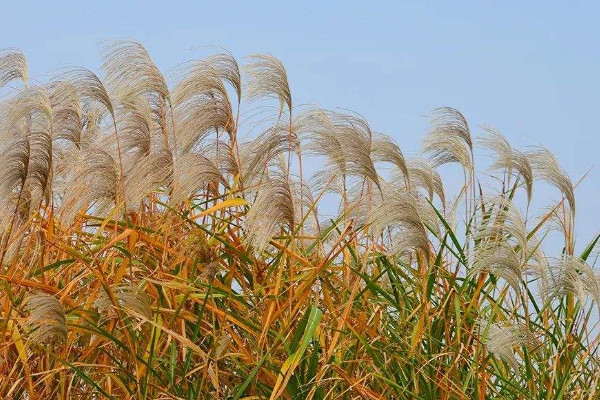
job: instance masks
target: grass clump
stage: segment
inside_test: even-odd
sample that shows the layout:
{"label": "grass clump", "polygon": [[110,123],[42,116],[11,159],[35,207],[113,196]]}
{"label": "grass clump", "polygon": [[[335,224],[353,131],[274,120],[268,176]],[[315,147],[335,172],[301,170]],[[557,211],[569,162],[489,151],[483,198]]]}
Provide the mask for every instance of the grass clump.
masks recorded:
{"label": "grass clump", "polygon": [[[165,78],[140,43],[115,40],[103,49],[103,78],[81,67],[64,71],[42,85],[29,84],[25,56],[11,48],[0,53],[0,84],[7,93],[0,106],[0,286],[0,397],[19,399],[439,399],[505,398],[518,399],[596,398],[599,377],[597,311],[600,299],[600,283],[592,267],[597,236],[577,255],[574,240],[575,186],[547,149],[515,150],[497,130],[484,126],[485,136],[476,141],[464,116],[453,108],[435,109],[420,158],[405,158],[397,144],[387,136],[373,133],[365,119],[353,114],[293,105],[285,67],[270,55],[251,55],[243,74],[230,54],[219,54],[175,68],[172,79]],[[533,212],[534,181],[544,181],[557,189],[561,199],[538,212]],[[465,176],[461,187],[445,189],[437,167],[453,163]],[[480,146],[495,155],[486,175],[475,169],[475,154]],[[562,245],[549,256],[544,253],[548,236]],[[241,114],[242,100],[261,105]]]}

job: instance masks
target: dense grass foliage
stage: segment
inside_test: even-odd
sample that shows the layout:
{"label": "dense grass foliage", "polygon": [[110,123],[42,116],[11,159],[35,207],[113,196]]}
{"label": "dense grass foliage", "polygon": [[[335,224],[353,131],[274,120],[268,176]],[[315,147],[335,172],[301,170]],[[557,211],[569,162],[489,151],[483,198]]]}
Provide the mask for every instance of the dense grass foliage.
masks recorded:
{"label": "dense grass foliage", "polygon": [[[28,81],[26,57],[11,48],[0,53],[0,218],[0,399],[457,399],[490,398],[528,399],[597,398],[599,381],[597,308],[600,303],[600,281],[593,270],[596,236],[576,254],[574,240],[575,186],[546,149],[515,150],[493,127],[482,127],[483,135],[476,140],[461,112],[448,107],[433,111],[421,158],[406,158],[391,138],[371,131],[367,122],[357,115],[294,105],[284,66],[270,55],[249,56],[242,73],[231,55],[220,54],[179,66],[165,78],[139,43],[116,40],[103,49],[102,79],[82,67],[61,71],[43,85]],[[437,167],[449,164],[464,177],[463,185],[446,191]],[[534,210],[535,185],[551,185],[558,201],[544,199],[546,209]],[[481,151],[492,156],[492,164],[476,170],[474,153]]]}

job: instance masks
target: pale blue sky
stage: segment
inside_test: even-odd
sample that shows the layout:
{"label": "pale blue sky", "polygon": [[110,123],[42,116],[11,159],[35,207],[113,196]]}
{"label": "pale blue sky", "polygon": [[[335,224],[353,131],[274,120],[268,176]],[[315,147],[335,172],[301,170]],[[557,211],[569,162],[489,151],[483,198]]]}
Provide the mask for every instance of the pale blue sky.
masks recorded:
{"label": "pale blue sky", "polygon": [[[543,143],[555,153],[575,181],[596,162],[600,140],[596,118],[598,105],[600,58],[598,16],[600,8],[597,2],[513,1],[356,1],[336,2],[314,1],[101,1],[11,2],[2,5],[3,18],[0,24],[0,47],[16,46],[28,55],[32,75],[43,80],[43,74],[62,67],[77,65],[98,69],[100,41],[117,37],[131,37],[143,42],[163,71],[205,53],[203,46],[218,45],[226,48],[239,58],[250,53],[269,52],[280,58],[287,67],[295,104],[307,103],[351,109],[366,117],[374,130],[393,135],[408,156],[416,154],[420,139],[427,128],[426,113],[434,107],[451,106],[458,108],[467,116],[474,132],[480,132],[478,125],[485,122],[502,130],[516,146]],[[578,247],[582,247],[600,227],[600,173],[597,166],[578,190]],[[536,196],[558,198],[555,192],[540,188]]]}

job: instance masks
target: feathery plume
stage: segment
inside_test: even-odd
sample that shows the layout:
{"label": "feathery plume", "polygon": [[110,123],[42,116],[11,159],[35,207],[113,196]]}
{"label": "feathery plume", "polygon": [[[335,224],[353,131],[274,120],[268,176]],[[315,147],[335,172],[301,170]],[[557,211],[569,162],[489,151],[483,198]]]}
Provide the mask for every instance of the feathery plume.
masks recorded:
{"label": "feathery plume", "polygon": [[[0,162],[3,167],[0,170],[0,197],[6,199],[10,197],[12,193],[17,191],[24,186],[27,175],[28,167],[30,156],[30,142],[25,138],[17,137],[4,147],[0,153]],[[9,212],[13,211],[5,210]]]}
{"label": "feathery plume", "polygon": [[68,222],[72,221],[77,212],[88,209],[93,203],[100,214],[116,201],[119,183],[119,170],[116,160],[106,151],[99,148],[92,147],[88,149],[72,151],[66,159],[65,174],[65,179],[61,188],[63,194],[62,207],[63,219]]}
{"label": "feathery plume", "polygon": [[82,120],[83,116],[82,100],[75,85],[66,81],[57,81],[50,84],[48,90],[50,95],[50,99],[52,114],[53,134],[54,140],[61,141],[66,141],[80,147],[82,138],[83,122]]}
{"label": "feathery plume", "polygon": [[[434,169],[430,162],[422,158],[411,158],[406,160],[407,170],[411,188],[421,188],[425,190],[430,200],[433,201],[433,196],[436,195],[440,199],[442,206],[445,206],[445,196],[443,184],[440,174]],[[392,181],[396,184],[405,184],[406,175],[402,174],[392,173]]]}
{"label": "feathery plume", "polygon": [[170,198],[171,204],[179,204],[193,194],[210,183],[220,183],[227,187],[229,186],[218,167],[207,157],[197,154],[190,153],[179,156],[173,166],[173,175],[172,192]]}
{"label": "feathery plume", "polygon": [[252,100],[263,97],[276,97],[280,102],[280,110],[283,111],[284,104],[286,105],[290,114],[292,109],[292,99],[286,71],[281,61],[272,55],[264,54],[256,54],[248,57],[250,61],[244,68],[248,78],[248,83],[246,87],[246,94],[249,100]]}
{"label": "feathery plume", "polygon": [[190,154],[200,154],[208,159],[217,167],[221,174],[235,176],[240,173],[240,168],[239,161],[236,156],[235,151],[230,141],[216,140],[208,142],[205,146]]}
{"label": "feathery plume", "polygon": [[485,242],[477,246],[471,265],[469,272],[470,277],[476,275],[482,272],[486,272],[502,278],[514,289],[517,294],[521,294],[521,289],[522,261],[511,245],[501,241],[495,242]]}
{"label": "feathery plume", "polygon": [[254,184],[257,180],[264,173],[266,168],[271,161],[277,159],[277,157],[291,150],[296,148],[298,144],[295,136],[293,134],[290,142],[289,126],[282,124],[277,124],[264,132],[254,140],[246,143],[241,143],[239,148],[240,156],[241,170],[244,183],[247,186]]}
{"label": "feathery plume", "polygon": [[310,186],[313,190],[314,193],[334,193],[340,196],[344,195],[344,176],[334,169],[330,168],[331,169],[327,169],[315,172],[310,179]]}
{"label": "feathery plume", "polygon": [[50,98],[46,89],[38,86],[31,86],[23,89],[14,97],[12,98],[4,105],[7,110],[6,121],[4,121],[8,127],[14,127],[21,125],[22,132],[26,135],[28,129],[37,124],[48,128],[51,124],[52,118],[52,110]]}
{"label": "feathery plume", "polygon": [[470,131],[466,119],[458,110],[448,107],[435,109],[432,114],[430,122],[431,126],[430,130],[423,140],[423,152],[428,155],[434,167],[448,163],[457,162],[462,165],[466,171],[472,171],[472,150],[473,146]]}
{"label": "feathery plume", "polygon": [[122,140],[122,150],[124,154],[133,154],[135,159],[149,155],[152,149],[153,144],[152,137],[153,130],[152,121],[152,112],[149,103],[138,97],[125,102],[121,103],[116,113],[116,121],[117,129]]}
{"label": "feathery plume", "polygon": [[530,160],[537,179],[540,179],[545,181],[557,188],[567,200],[571,209],[573,216],[575,213],[575,204],[574,187],[569,177],[566,172],[562,170],[554,154],[547,149],[542,147],[539,147],[533,151],[526,153],[526,155]]}
{"label": "feathery plume", "polygon": [[278,234],[283,226],[293,229],[296,214],[295,212],[293,194],[287,179],[278,175],[266,182],[259,192],[255,202],[251,205],[246,218],[246,242],[260,252],[266,248],[269,242],[274,236]]}
{"label": "feathery plume", "polygon": [[21,79],[26,85],[28,80],[28,70],[26,58],[20,50],[8,48],[0,50],[0,88],[1,88],[14,79]]}
{"label": "feathery plume", "polygon": [[52,181],[52,138],[49,132],[45,130],[38,132],[33,132],[29,135],[30,159],[28,165],[27,177],[25,183],[31,195],[32,206],[36,207],[40,205],[44,198],[49,198]]}
{"label": "feathery plume", "polygon": [[85,68],[71,68],[60,74],[54,80],[68,82],[76,88],[77,92],[82,99],[88,102],[95,102],[101,105],[112,115],[114,115],[113,105],[106,89],[102,82],[95,73]]}
{"label": "feathery plume", "polygon": [[212,55],[205,60],[208,64],[212,65],[222,79],[230,84],[234,88],[239,102],[241,98],[242,94],[241,76],[238,63],[232,55],[227,53],[222,53],[218,54]]}
{"label": "feathery plume", "polygon": [[113,304],[109,295],[105,290],[100,291],[97,299],[95,300],[94,305],[101,314],[110,315],[110,310],[115,306],[123,309],[126,311],[130,310],[147,318],[150,319],[152,315],[151,304],[151,298],[142,289],[137,286],[129,284],[120,284],[116,285],[112,285],[109,290],[110,290],[117,304]]}
{"label": "feathery plume", "polygon": [[[365,120],[359,117],[316,109],[307,111],[298,118],[298,135],[301,139],[309,141],[306,148],[308,154],[324,156],[326,160],[325,168],[340,172],[343,177],[354,176],[369,180],[379,187],[379,177],[374,165],[372,154],[372,133],[368,124]],[[399,162],[397,153],[395,160]]]}
{"label": "feathery plume", "polygon": [[38,294],[28,296],[25,301],[26,310],[29,314],[27,321],[27,325],[31,331],[29,338],[33,344],[40,347],[49,348],[63,344],[66,340],[68,331],[67,330],[65,313],[63,308],[58,299],[51,295],[45,294]]}
{"label": "feathery plume", "polygon": [[187,152],[192,151],[197,144],[211,133],[219,131],[230,132],[234,130],[234,121],[229,103],[216,101],[214,98],[208,98],[196,97],[180,106],[175,111],[178,123],[176,131],[177,143],[178,149],[180,154]]}
{"label": "feathery plume", "polygon": [[[30,211],[29,207],[36,207],[40,205],[43,198],[49,195],[49,189],[52,164],[52,115],[50,99],[45,88],[34,86],[25,88],[4,104],[6,116],[4,131],[4,140],[8,141],[10,149],[4,148],[3,157],[6,163],[6,169],[0,178],[4,180],[0,184],[4,186],[2,190],[7,197],[11,198],[12,191],[17,189],[15,185],[21,180],[20,193],[14,201],[20,201],[28,197],[27,210],[24,215],[28,215]],[[8,212],[9,208],[16,206],[20,210],[25,211],[21,204],[16,203],[3,211]],[[25,147],[19,137],[28,142]],[[23,167],[26,167],[24,179],[23,178]],[[29,157],[26,162],[23,158],[25,156]],[[4,223],[6,219],[0,216]]]}
{"label": "feathery plume", "polygon": [[493,151],[496,155],[495,159],[490,168],[493,170],[506,170],[509,176],[515,172],[523,179],[527,194],[528,202],[531,201],[533,186],[533,171],[532,166],[527,156],[523,153],[512,148],[507,139],[497,129],[483,124],[483,128],[488,134],[480,139],[481,146]]}
{"label": "feathery plume", "polygon": [[390,137],[379,134],[373,135],[371,153],[373,161],[378,162],[386,162],[394,164],[397,168],[404,176],[407,182],[409,183],[409,171],[404,157],[399,147]]}
{"label": "feathery plume", "polygon": [[182,76],[173,93],[173,101],[175,108],[175,116],[178,123],[175,131],[179,153],[186,153],[200,141],[211,133],[221,130],[230,133],[235,131],[235,120],[228,94],[219,71],[210,63],[206,61],[199,61],[185,68],[178,74]]}
{"label": "feathery plume", "polygon": [[378,174],[371,157],[372,135],[369,125],[364,119],[356,116],[333,113],[331,114],[334,132],[343,142],[343,148],[347,174],[357,176],[372,181],[376,186],[380,187]]}
{"label": "feathery plume", "polygon": [[549,262],[539,263],[533,271],[534,275],[538,277],[540,282],[539,287],[541,297],[544,301],[549,302],[564,295],[569,293],[575,295],[583,302],[588,295],[595,301],[597,306],[600,307],[600,282],[593,270],[586,262],[575,256],[563,255],[560,258],[554,259]]}
{"label": "feathery plume", "polygon": [[137,42],[130,40],[115,40],[107,43],[102,51],[103,64],[101,68],[106,73],[106,85],[119,101],[144,95],[149,95],[156,94],[165,99],[169,100],[169,91],[165,79],[150,57],[144,46]]}
{"label": "feathery plume", "polygon": [[171,187],[173,179],[173,161],[172,154],[167,150],[154,152],[140,158],[128,173],[125,179],[125,185],[127,198],[126,202],[128,207],[134,209],[138,207],[143,198],[152,192],[157,191],[161,188],[167,187]]}
{"label": "feathery plume", "polygon": [[391,254],[404,253],[413,250],[421,250],[427,254],[429,251],[429,242],[427,232],[417,205],[417,198],[415,194],[404,190],[385,188],[382,203],[373,209],[370,221],[370,230],[374,236],[380,236],[387,228],[392,230],[390,235],[391,245],[389,249]]}
{"label": "feathery plume", "polygon": [[515,355],[515,347],[521,346],[532,347],[537,344],[537,340],[531,331],[523,325],[510,325],[504,326],[498,323],[494,323],[487,321],[479,321],[479,331],[480,339],[486,348],[488,352],[497,356],[511,366],[515,372],[519,370],[519,363]]}
{"label": "feathery plume", "polygon": [[547,207],[546,210],[545,215],[551,215],[546,226],[548,231],[555,231],[560,233],[564,237],[566,249],[573,245],[572,239],[574,235],[574,227],[575,219],[571,208],[565,204],[558,207]]}
{"label": "feathery plume", "polygon": [[481,217],[477,219],[478,223],[473,230],[473,240],[480,241],[485,244],[491,241],[509,241],[518,246],[523,255],[527,255],[528,249],[528,233],[525,222],[518,208],[508,199],[501,196],[496,197],[484,200],[486,212],[482,213]]}

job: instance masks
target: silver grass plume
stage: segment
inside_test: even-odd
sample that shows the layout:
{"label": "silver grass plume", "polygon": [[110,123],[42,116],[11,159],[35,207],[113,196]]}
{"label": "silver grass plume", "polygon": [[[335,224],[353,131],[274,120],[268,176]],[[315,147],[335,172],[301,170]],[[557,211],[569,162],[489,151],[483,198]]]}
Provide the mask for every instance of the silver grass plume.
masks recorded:
{"label": "silver grass plume", "polygon": [[488,134],[479,140],[482,147],[486,148],[494,152],[496,156],[490,168],[494,170],[505,170],[509,176],[512,176],[515,172],[523,179],[527,195],[528,202],[531,201],[534,179],[532,166],[527,155],[517,150],[513,149],[507,139],[497,129],[483,124],[483,128]]}
{"label": "silver grass plume", "polygon": [[481,214],[476,225],[473,230],[473,239],[485,243],[491,241],[507,241],[518,247],[521,253],[526,256],[528,253],[528,233],[525,222],[518,208],[509,200],[500,196],[482,200],[485,207],[485,213],[480,209]]}
{"label": "silver grass plume", "polygon": [[38,207],[44,199],[49,199],[52,181],[52,169],[53,165],[52,154],[53,144],[50,132],[44,129],[36,132],[32,132],[29,137],[30,147],[30,157],[25,185],[31,194],[32,207]]}
{"label": "silver grass plume", "polygon": [[239,102],[242,95],[242,87],[240,70],[237,62],[231,54],[225,53],[212,55],[206,58],[206,62],[214,67],[221,79],[222,79],[231,85],[235,91]]}
{"label": "silver grass plume", "polygon": [[268,129],[253,140],[249,142],[242,143],[239,149],[240,155],[241,171],[244,183],[247,186],[255,184],[262,175],[270,162],[285,153],[296,148],[298,144],[295,135],[293,134],[290,142],[289,126],[282,124],[278,124]]}
{"label": "silver grass plume", "polygon": [[170,200],[171,204],[179,204],[193,194],[204,188],[210,183],[219,183],[229,187],[219,168],[212,160],[202,155],[193,153],[189,153],[181,156],[177,159],[173,166],[173,175],[172,190]]}
{"label": "silver grass plume", "polygon": [[235,131],[235,120],[227,91],[222,76],[215,66],[208,61],[200,61],[187,66],[178,73],[181,77],[173,93],[173,99],[175,116],[178,123],[175,132],[177,140],[178,153],[186,153],[200,141],[212,132],[222,131],[230,133]]}
{"label": "silver grass plume", "polygon": [[151,58],[144,46],[137,42],[130,40],[115,40],[107,43],[102,50],[102,55],[103,63],[101,68],[105,72],[106,78],[106,85],[114,96],[118,101],[142,95],[157,95],[164,99],[169,100],[169,91],[165,79]]}
{"label": "silver grass plume", "polygon": [[29,314],[26,323],[30,331],[29,338],[34,345],[44,348],[51,348],[62,344],[66,341],[68,332],[66,323],[66,319],[64,310],[58,299],[51,295],[47,294],[37,294],[28,296],[25,300],[25,306],[26,310]]}
{"label": "silver grass plume", "polygon": [[365,184],[364,180],[353,177],[344,179],[345,186],[342,186],[340,194],[345,195],[346,205],[345,209],[343,208],[344,204],[342,204],[342,208],[338,211],[345,214],[346,217],[353,220],[356,225],[363,225],[368,223],[373,209],[379,207],[383,199],[379,193],[374,194],[369,192],[368,188]]}
{"label": "silver grass plume", "polygon": [[290,187],[288,180],[281,176],[277,176],[269,179],[259,191],[255,202],[250,207],[246,219],[246,242],[260,252],[266,248],[270,240],[281,231],[282,227],[287,227],[289,230],[294,228],[295,217],[294,196]]}
{"label": "silver grass plume", "polygon": [[370,232],[375,236],[379,236],[387,230],[390,231],[390,240],[391,244],[389,250],[390,254],[405,253],[414,250],[420,250],[427,254],[429,253],[429,241],[427,231],[422,219],[417,204],[419,200],[415,193],[408,192],[401,189],[388,189],[384,190],[383,199],[379,207],[374,208],[370,220]]}
{"label": "silver grass plume", "polygon": [[387,162],[396,166],[397,168],[405,177],[406,182],[410,185],[409,172],[404,156],[398,145],[388,136],[380,134],[374,134],[372,140],[371,156],[374,162]]}
{"label": "silver grass plume", "polygon": [[234,148],[230,141],[216,140],[212,140],[191,154],[200,154],[208,159],[217,167],[221,174],[235,176],[240,173],[239,161],[236,156]]}
{"label": "silver grass plume", "polygon": [[557,207],[551,207],[545,208],[548,210],[546,215],[551,214],[546,227],[548,231],[555,231],[560,233],[564,238],[566,247],[572,246],[572,242],[569,243],[573,237],[575,219],[572,210],[566,205],[562,205]]}
{"label": "silver grass plume", "polygon": [[[439,173],[434,168],[430,162],[422,158],[410,158],[406,160],[409,180],[412,188],[421,188],[425,190],[428,196],[430,201],[433,201],[435,195],[438,197],[443,207],[445,207],[445,196],[443,182]],[[400,185],[404,183],[405,179],[405,174],[392,173],[391,177],[394,184]]]}
{"label": "silver grass plume", "polygon": [[244,66],[248,82],[246,86],[246,95],[249,100],[266,97],[276,97],[280,102],[280,112],[283,112],[283,106],[286,105],[289,112],[292,110],[292,98],[286,71],[281,61],[272,55],[264,54],[255,54],[248,57],[250,62]]}
{"label": "silver grass plume", "polygon": [[307,110],[298,116],[297,129],[298,135],[301,140],[308,142],[306,148],[308,152],[307,154],[318,155],[326,157],[328,167],[339,172],[343,175],[347,175],[346,166],[346,161],[343,143],[343,138],[336,133],[335,128],[328,112],[324,110],[316,108]]}
{"label": "silver grass plume", "polygon": [[[113,117],[114,115],[114,108],[106,88],[103,83],[97,75],[91,71],[85,68],[78,68],[70,68],[57,76],[56,76],[55,80],[68,82],[74,86],[78,94],[84,102],[88,103],[88,107],[93,107],[93,102],[103,106]],[[99,112],[97,108],[95,112]]]}
{"label": "silver grass plume", "polygon": [[343,140],[343,147],[345,155],[346,170],[348,174],[360,177],[373,182],[376,186],[380,188],[379,177],[371,157],[372,139],[372,134],[369,125],[363,118],[351,115],[332,113],[331,116],[335,134]]}
{"label": "silver grass plume", "polygon": [[18,193],[23,191],[27,174],[30,155],[30,146],[29,142],[26,138],[18,137],[10,142],[0,153],[0,162],[3,167],[0,170],[0,197],[5,200],[0,203],[0,231],[4,230],[10,222],[13,214],[15,210]]}
{"label": "silver grass plume", "polygon": [[53,162],[52,158],[53,150],[53,120],[52,103],[47,91],[43,88],[39,88],[33,96],[39,96],[39,100],[35,100],[36,104],[29,115],[29,121],[30,129],[28,135],[28,139],[30,143],[30,160],[28,166],[27,178],[25,183],[32,194],[32,202],[35,207],[39,206],[42,200],[49,197],[52,180],[52,174]]}
{"label": "silver grass plume", "polygon": [[49,85],[50,102],[52,111],[53,135],[54,140],[67,142],[77,146],[81,145],[83,125],[83,113],[82,100],[75,85],[66,81],[56,81]]}
{"label": "silver grass plume", "polygon": [[63,194],[62,207],[62,217],[66,222],[71,222],[79,211],[85,211],[94,204],[98,213],[104,212],[116,201],[119,183],[119,168],[117,163],[110,153],[100,148],[91,147],[83,150],[73,150],[65,160],[67,164],[64,168],[65,178],[61,190]]}
{"label": "silver grass plume", "polygon": [[600,307],[600,282],[593,269],[583,260],[575,256],[563,255],[560,258],[552,259],[548,262],[538,263],[532,272],[539,280],[539,288],[541,297],[544,301],[548,302],[568,294],[576,295],[583,303],[588,295],[593,299],[598,307]]}
{"label": "silver grass plume", "polygon": [[138,207],[143,199],[152,192],[156,192],[163,188],[170,188],[173,180],[173,158],[171,152],[167,150],[162,150],[151,153],[140,158],[127,174],[125,180],[126,203],[129,208],[134,209]]}
{"label": "silver grass plume", "polygon": [[115,134],[108,134],[105,118],[107,111],[106,107],[104,105],[95,102],[89,103],[84,102],[82,108],[82,129],[80,138],[78,143],[72,143],[73,146],[69,146],[67,142],[63,147],[65,151],[73,147],[81,150],[88,149],[95,146],[103,147],[107,145],[111,148],[115,147]]}
{"label": "silver grass plume", "polygon": [[332,168],[324,170],[315,172],[311,178],[309,186],[313,189],[314,193],[334,193],[340,196],[344,196],[344,188],[343,175],[337,171]]}
{"label": "silver grass plume", "polygon": [[569,204],[573,215],[575,214],[575,205],[574,186],[566,172],[561,168],[554,154],[547,149],[542,147],[539,147],[533,151],[525,153],[530,160],[535,174],[536,179],[544,180],[559,190],[566,199]]}
{"label": "silver grass plume", "polygon": [[[4,104],[7,110],[6,121],[4,121],[10,128],[20,124],[22,129],[26,130],[28,127],[27,125],[43,120],[45,124],[50,125],[52,118],[52,111],[51,102],[46,89],[38,86],[31,86],[23,89],[14,97]],[[36,119],[31,121],[28,119]]]}
{"label": "silver grass plume", "polygon": [[116,121],[117,129],[122,140],[122,150],[124,154],[132,155],[136,159],[149,155],[153,147],[152,136],[153,130],[152,111],[149,104],[141,98],[137,97],[121,103],[116,113]]}
{"label": "silver grass plume", "polygon": [[[365,120],[356,116],[324,111],[319,109],[313,109],[306,112],[298,118],[298,136],[304,141],[308,142],[306,148],[308,154],[324,156],[326,160],[325,169],[330,169],[340,173],[343,177],[354,176],[369,180],[379,187],[379,177],[374,165],[372,154],[372,133],[369,126]],[[399,163],[398,153],[394,159]]]}
{"label": "silver grass plume", "polygon": [[[439,238],[441,233],[439,223],[439,217],[430,203],[425,200],[421,193],[414,189],[410,189],[403,185],[397,185],[394,183],[383,182],[382,185],[383,196],[378,196],[368,199],[367,203],[370,203],[369,207],[372,209],[376,209],[380,207],[391,197],[395,196],[399,193],[407,193],[412,201],[420,219],[427,231],[431,231],[435,237]],[[356,194],[357,198],[360,195]]]}
{"label": "silver grass plume", "polygon": [[[21,188],[21,192],[26,191],[30,197],[29,207],[38,207],[44,198],[48,197],[51,182],[52,158],[53,147],[52,142],[52,114],[50,98],[45,88],[34,86],[25,88],[4,104],[6,115],[4,133],[8,133],[8,143],[15,143],[14,137],[19,136],[28,141],[27,155],[29,159],[26,164],[27,168],[25,178]],[[8,150],[8,157],[14,159],[15,154],[19,160],[24,154],[22,146],[17,146],[16,150],[22,154],[19,155]],[[22,162],[18,160],[17,164],[12,163],[8,165],[17,167],[16,173],[21,173]],[[8,179],[9,185],[15,182],[11,179]]]}
{"label": "silver grass plume", "polygon": [[26,85],[28,81],[28,70],[26,58],[20,50],[8,48],[10,49],[0,49],[0,88],[1,88],[14,79],[21,79]]}
{"label": "silver grass plume", "polygon": [[289,186],[292,197],[292,201],[295,213],[294,221],[300,221],[305,217],[303,228],[316,234],[318,230],[318,213],[316,205],[314,206],[310,215],[305,214],[314,204],[314,200],[310,185],[305,182],[300,181],[300,178],[289,173],[287,169],[287,160],[281,155],[273,162],[275,169],[275,176],[281,177],[285,176]]}
{"label": "silver grass plume", "polygon": [[517,294],[521,294],[521,281],[523,261],[511,245],[503,241],[486,241],[479,244],[475,250],[468,274],[471,276],[484,272],[489,273],[498,277],[502,278],[514,289]]}
{"label": "silver grass plume", "polygon": [[114,307],[122,308],[126,311],[132,311],[149,319],[152,317],[151,298],[138,286],[130,284],[120,284],[116,285],[112,285],[109,289],[117,304],[113,304],[109,295],[105,290],[100,290],[98,297],[94,302],[94,305],[98,310],[102,314],[110,316],[111,314],[110,310]]}
{"label": "silver grass plume", "polygon": [[428,133],[423,140],[423,150],[435,167],[448,163],[457,162],[467,171],[472,171],[472,155],[473,145],[469,127],[465,118],[458,110],[448,107],[435,109],[432,114],[430,120],[431,127]]}
{"label": "silver grass plume", "polygon": [[519,370],[519,363],[515,355],[515,348],[520,346],[533,347],[537,344],[537,340],[532,332],[525,325],[504,325],[487,321],[478,321],[480,339],[489,353],[497,356],[511,366],[515,372]]}

